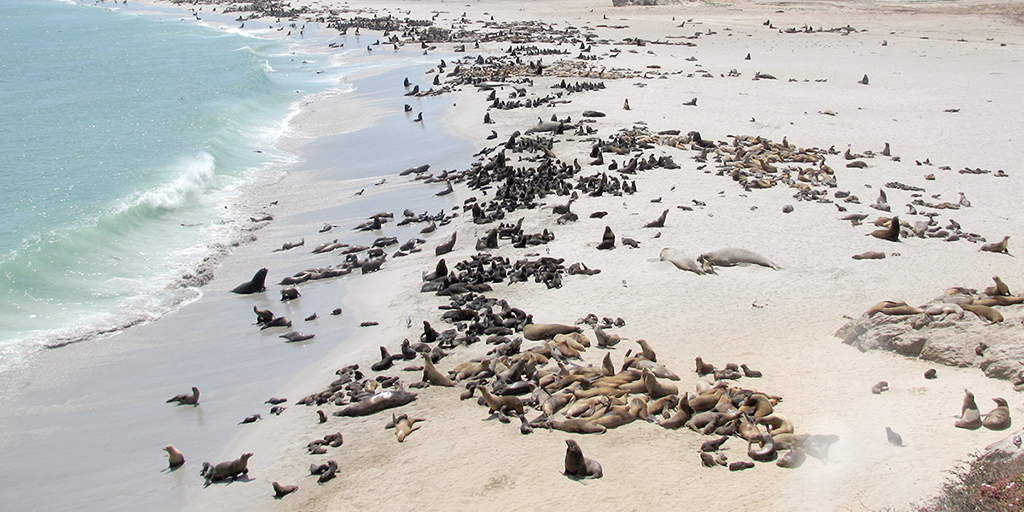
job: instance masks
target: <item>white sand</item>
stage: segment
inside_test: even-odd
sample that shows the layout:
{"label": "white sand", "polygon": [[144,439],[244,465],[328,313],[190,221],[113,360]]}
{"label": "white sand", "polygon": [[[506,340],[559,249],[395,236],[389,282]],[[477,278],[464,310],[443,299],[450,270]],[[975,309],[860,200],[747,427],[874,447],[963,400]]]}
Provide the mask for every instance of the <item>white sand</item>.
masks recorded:
{"label": "white sand", "polygon": [[[540,283],[499,284],[491,294],[533,314],[537,322],[571,323],[589,313],[626,319],[622,337],[648,340],[687,390],[694,384],[693,357],[719,365],[744,362],[764,373],[764,379],[742,379],[739,384],[785,397],[776,410],[794,421],[798,432],[839,435],[827,465],[813,458],[794,471],[765,464],[741,473],[702,468],[697,453],[704,437],[685,429],[672,431],[639,421],[597,436],[538,430],[528,437],[492,419],[473,401],[458,401],[460,389],[428,388],[400,411],[428,420],[401,445],[384,426],[390,414],[316,422],[315,407],[291,406],[284,414],[247,427],[217,453],[202,453],[189,460],[181,489],[189,509],[202,510],[475,510],[502,504],[517,510],[577,508],[582,501],[599,510],[698,506],[704,496],[731,496],[741,509],[832,510],[899,508],[934,495],[956,463],[1007,433],[954,429],[965,386],[974,392],[984,413],[995,396],[1006,397],[1016,418],[1024,411],[1009,383],[984,378],[979,370],[938,367],[938,380],[922,378],[931,365],[888,353],[860,353],[832,336],[836,329],[883,298],[921,304],[949,286],[985,287],[998,274],[1014,290],[1024,279],[1014,256],[978,252],[978,244],[913,238],[896,245],[866,236],[875,226],[851,227],[832,204],[797,202],[787,187],[745,192],[732,179],[699,171],[692,152],[657,145],[654,155],[670,154],[683,169],[647,171],[636,175],[637,195],[580,199],[572,207],[581,217],[576,224],[556,226],[549,208],[512,213],[528,234],[551,228],[557,237],[547,245],[516,251],[504,241],[495,253],[515,260],[535,251],[603,270],[595,276],[564,276],[562,289],[548,290]],[[653,130],[698,130],[708,140],[728,140],[727,135],[755,135],[804,147],[881,151],[886,141],[902,162],[875,157],[866,169],[847,169],[841,155],[827,157],[839,187],[859,196],[863,204],[846,207],[877,216],[867,205],[890,180],[915,185],[954,203],[963,191],[974,207],[940,214],[993,241],[1011,235],[1010,252],[1024,235],[1015,196],[1022,183],[1018,155],[1024,106],[1019,97],[1023,34],[1009,5],[943,4],[740,4],[611,8],[609,1],[475,3],[391,2],[377,4],[412,10],[412,18],[455,18],[510,20],[536,19],[592,28],[602,38],[640,37],[649,41],[713,29],[692,47],[649,44],[595,64],[643,71],[655,63],[669,78],[608,80],[604,91],[573,94],[566,106],[491,112],[497,124],[483,126],[484,94],[469,90],[441,98],[456,105],[443,126],[482,149],[492,127],[500,140],[553,113],[578,120],[583,109],[607,112],[595,125],[601,139],[642,120]],[[317,330],[317,339],[338,345],[274,394],[294,401],[328,385],[336,369],[354,362],[364,367],[377,360],[377,345],[395,349],[404,338],[416,339],[423,319],[442,329],[437,308],[445,298],[419,292],[421,272],[434,268],[433,247],[457,229],[459,241],[448,265],[475,254],[473,242],[491,228],[458,221],[429,236],[424,252],[386,262],[384,271],[350,281],[364,291],[343,305],[346,318],[380,322],[336,343],[341,331]],[[209,290],[228,290],[262,264],[286,272],[326,261],[304,253],[270,253],[284,241],[306,236],[306,249],[328,238],[315,232],[323,222],[355,224],[357,216],[338,218],[328,204],[303,205],[303,193],[276,194],[298,213],[280,217],[223,265]],[[656,260],[663,246],[693,254],[725,247],[745,247],[773,259],[782,270],[753,267],[720,268],[719,275],[697,276]],[[202,460],[222,461],[252,451],[248,481],[202,489],[195,475]],[[564,439],[572,437],[604,467],[604,478],[579,483],[563,477]],[[323,317],[338,284],[306,285],[293,317],[318,308]],[[587,166],[590,143],[565,134],[553,150],[564,162],[579,158],[587,175],[604,169]],[[640,249],[596,250],[604,226],[640,242]],[[345,435],[345,445],[318,456],[306,455],[306,442],[336,431]],[[769,18],[776,28],[853,26],[855,33],[781,34],[762,25]],[[339,461],[338,478],[320,487],[307,468],[330,458]],[[370,194],[410,184],[391,175],[379,191],[370,184],[325,182],[318,195],[337,185],[348,193],[366,185]],[[441,361],[441,371],[490,349],[479,343]],[[885,189],[894,210],[910,223],[922,217],[903,216],[911,193]],[[206,298],[152,327],[169,330],[212,299]],[[272,501],[271,480],[300,485],[298,492],[278,502]],[[235,336],[246,336],[249,300],[232,319]],[[955,173],[965,167],[1006,171],[1010,178]],[[538,78],[530,93],[544,96],[560,78]],[[888,253],[883,261],[855,261],[850,256],[872,249]],[[884,427],[900,432],[907,447],[887,445]],[[747,459],[739,441],[728,441],[730,461]],[[641,228],[668,207],[664,229]],[[611,353],[616,366],[635,344],[629,340]],[[868,389],[879,380],[889,381],[890,392],[873,396]],[[584,357],[596,365],[605,354],[594,347]],[[1020,323],[1021,311],[1007,308],[1006,323]],[[459,189],[448,205],[480,192]],[[699,65],[715,78],[687,78]],[[676,209],[696,199],[707,204],[692,211]],[[510,45],[496,42],[481,50],[498,53]],[[780,80],[750,80],[758,70]],[[420,375],[389,370],[411,383]],[[610,212],[603,220],[587,218],[598,209]],[[593,52],[603,56],[612,45],[598,44]],[[565,202],[565,197],[548,197],[548,206]],[[405,204],[383,205],[398,214]],[[402,241],[416,232],[394,231]],[[680,105],[695,96],[699,107]],[[735,68],[740,77],[721,77]],[[866,73],[871,85],[856,83]]]}

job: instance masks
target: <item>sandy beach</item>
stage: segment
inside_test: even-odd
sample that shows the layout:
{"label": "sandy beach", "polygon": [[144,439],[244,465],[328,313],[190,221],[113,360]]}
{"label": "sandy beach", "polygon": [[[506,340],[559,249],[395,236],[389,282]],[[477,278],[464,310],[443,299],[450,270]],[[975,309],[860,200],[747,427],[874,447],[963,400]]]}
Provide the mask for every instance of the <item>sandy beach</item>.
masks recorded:
{"label": "sandy beach", "polygon": [[[435,42],[425,55],[403,34],[362,30],[358,48],[381,41],[367,53],[393,51],[387,38],[399,36],[404,63],[365,67],[358,94],[310,100],[291,121],[291,136],[278,145],[305,158],[302,167],[240,199],[235,207],[275,216],[221,262],[199,300],[163,319],[116,335],[104,348],[74,345],[49,352],[6,401],[4,448],[18,459],[74,453],[66,471],[88,466],[89,444],[116,451],[119,437],[147,451],[119,454],[139,474],[128,491],[112,469],[88,476],[94,495],[124,494],[124,509],[156,488],[164,498],[155,508],[202,510],[475,510],[500,504],[519,510],[588,507],[598,510],[635,510],[666,506],[704,508],[728,495],[740,509],[805,510],[918,509],[939,492],[953,467],[1018,430],[956,429],[965,387],[975,394],[982,415],[1004,397],[1014,419],[1024,412],[1014,381],[985,377],[981,355],[960,367],[883,350],[858,351],[834,334],[884,299],[920,307],[956,286],[983,290],[999,275],[1013,294],[1024,282],[1014,246],[1024,238],[1017,192],[1024,185],[1017,150],[1024,136],[1020,95],[1024,36],[1014,3],[744,2],[612,7],[612,2],[558,1],[452,3],[410,1],[343,3],[300,1],[300,21],[335,7],[338,17],[393,15],[492,36],[479,42]],[[420,341],[424,323],[464,336],[468,327],[441,319],[456,298],[420,290],[442,256],[449,270],[481,253],[515,262],[551,257],[601,271],[592,275],[559,273],[559,288],[534,279],[494,282],[482,294],[532,315],[532,322],[576,325],[593,344],[574,358],[552,355],[535,376],[559,375],[559,365],[600,367],[607,354],[616,370],[647,341],[662,366],[679,375],[678,391],[696,397],[700,385],[694,362],[747,364],[764,377],[728,379],[729,385],[780,398],[773,408],[803,434],[839,436],[827,453],[792,469],[759,462],[745,472],[701,466],[701,444],[718,437],[638,419],[600,434],[569,433],[537,425],[525,436],[516,417],[504,424],[474,399],[459,400],[466,385],[418,387],[420,358],[374,373],[381,347],[398,354],[403,340]],[[545,194],[491,222],[474,222],[470,204],[487,205],[512,178],[474,187],[469,170],[489,163],[502,151],[509,167],[565,166],[576,220],[560,224],[552,208],[569,203],[570,194]],[[397,376],[416,401],[364,417],[332,416],[347,405],[295,403],[328,387],[352,363],[369,378]],[[412,253],[392,244],[379,271],[299,284],[301,299],[280,303],[280,280],[308,269],[344,263],[340,252],[313,254],[311,249],[332,240],[369,246],[380,237],[423,240]],[[659,259],[665,247],[690,257],[729,247],[754,251],[776,265],[717,266],[715,274],[697,275]],[[971,348],[995,331],[1010,337],[1024,320],[1024,305],[998,306],[1004,321],[992,325],[969,312],[952,324],[969,332]],[[563,475],[567,438],[604,467],[601,479],[573,480]],[[474,246],[493,229],[521,221],[522,234],[549,232],[553,239],[517,249],[507,238],[482,251]],[[497,102],[539,100],[535,108],[493,109],[490,88],[473,87],[463,75],[503,67],[518,69],[492,88]],[[202,464],[229,460],[249,452],[248,474],[235,482],[203,485]],[[282,329],[258,329],[252,306],[291,318],[295,330],[317,334],[312,342],[285,344]],[[435,366],[443,373],[494,350],[483,334],[477,343],[449,348]],[[632,184],[636,192],[588,194],[579,178],[602,175]],[[80,427],[39,427],[32,419],[65,408],[89,420]],[[897,243],[871,236],[876,218],[897,215],[905,227]],[[960,238],[914,236],[915,223],[932,218],[940,228],[954,219]],[[228,292],[263,267],[270,268],[266,292],[244,296]],[[386,426],[393,413],[425,419],[401,444]],[[606,329],[625,340],[601,349],[588,315],[624,322]],[[200,407],[170,406],[162,401],[195,385],[204,393]],[[453,90],[434,96],[405,96],[404,78],[426,91],[436,75]],[[749,461],[747,441],[734,435],[722,446],[728,462]],[[398,226],[405,209],[446,219],[424,235],[425,221]],[[518,139],[551,142],[548,150],[513,150],[504,146],[515,131]],[[188,462],[165,474],[164,445],[180,447]],[[345,443],[311,456],[308,443],[341,432]],[[352,230],[378,211],[394,214],[379,230]],[[781,161],[757,152],[768,147],[806,156],[806,162]],[[321,484],[309,469],[336,460],[336,477]],[[455,192],[435,197],[446,185],[414,178],[448,172]],[[675,164],[619,173],[638,158]],[[299,490],[275,502],[270,482],[297,485]],[[554,116],[564,132],[524,133]],[[979,250],[1009,235],[1008,254]],[[614,249],[598,249],[607,226],[616,236]],[[271,396],[288,398],[280,415],[269,414]],[[601,88],[571,92],[561,82],[601,84]],[[453,251],[436,256],[435,247],[457,234]],[[47,509],[46,502],[24,497],[17,502],[29,509]],[[886,426],[902,435],[903,447],[886,441]],[[398,175],[422,163],[432,166],[426,174]],[[882,190],[891,211],[873,209]],[[853,259],[868,250],[884,254],[884,259]],[[74,389],[93,389],[76,400],[62,396]],[[627,138],[633,144],[619,154],[609,148]],[[853,213],[867,214],[860,225],[840,218]],[[540,405],[526,409],[527,421],[541,417]],[[244,416],[260,413],[260,422],[238,425]],[[364,151],[385,139],[390,151]],[[531,56],[528,47],[564,52]],[[666,211],[663,227],[644,227]],[[888,392],[870,392],[878,381],[888,382]],[[524,353],[544,341],[523,340]],[[303,247],[274,252],[302,238]],[[27,469],[44,479],[45,465]],[[595,165],[594,146],[606,148]]]}

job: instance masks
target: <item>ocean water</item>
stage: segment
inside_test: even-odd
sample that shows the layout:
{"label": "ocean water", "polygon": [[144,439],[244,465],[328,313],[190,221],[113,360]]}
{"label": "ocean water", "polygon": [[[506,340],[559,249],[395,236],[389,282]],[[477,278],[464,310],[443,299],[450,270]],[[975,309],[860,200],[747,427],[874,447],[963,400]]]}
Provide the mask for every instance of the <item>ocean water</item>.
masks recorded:
{"label": "ocean water", "polygon": [[35,350],[85,340],[154,319],[200,296],[198,272],[221,254],[251,213],[230,207],[244,185],[274,176],[295,163],[294,157],[272,148],[300,100],[310,95],[346,93],[344,52],[311,51],[327,45],[322,40],[299,42],[258,37],[205,25],[179,12],[144,13],[110,2],[95,5],[45,0],[6,0],[0,3],[0,200],[0,348],[0,372],[23,360]]}

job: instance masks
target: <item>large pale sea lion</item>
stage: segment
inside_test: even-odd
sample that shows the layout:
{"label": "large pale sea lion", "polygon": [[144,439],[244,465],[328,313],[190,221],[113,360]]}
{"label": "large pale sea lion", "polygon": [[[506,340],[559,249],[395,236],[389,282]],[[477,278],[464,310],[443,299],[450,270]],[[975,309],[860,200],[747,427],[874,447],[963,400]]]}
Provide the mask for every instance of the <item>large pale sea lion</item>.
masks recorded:
{"label": "large pale sea lion", "polygon": [[685,255],[676,249],[670,248],[663,248],[659,255],[660,261],[667,261],[671,263],[678,269],[692,272],[699,275],[704,275],[709,269],[705,269],[702,265],[698,263],[696,259]]}
{"label": "large pale sea lion", "polygon": [[767,258],[757,253],[745,249],[735,248],[726,248],[704,253],[698,256],[697,261],[702,264],[710,263],[710,265],[728,267],[735,266],[741,264],[754,264],[770,268],[774,270],[779,270],[776,264]]}
{"label": "large pale sea lion", "polygon": [[347,416],[352,417],[369,415],[386,409],[396,407],[407,404],[415,400],[417,395],[400,389],[394,390],[384,391],[364,399],[339,411],[334,412],[334,416]]}

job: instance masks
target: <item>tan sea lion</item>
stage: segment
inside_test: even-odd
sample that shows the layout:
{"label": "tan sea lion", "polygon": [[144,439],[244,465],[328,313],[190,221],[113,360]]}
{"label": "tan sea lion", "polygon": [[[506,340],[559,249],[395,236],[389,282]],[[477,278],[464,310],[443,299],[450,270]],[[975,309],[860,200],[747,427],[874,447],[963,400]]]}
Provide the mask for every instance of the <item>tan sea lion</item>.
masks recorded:
{"label": "tan sea lion", "polygon": [[299,487],[295,485],[282,485],[275,481],[272,484],[275,494],[274,499],[280,499],[290,493],[295,492]]}
{"label": "tan sea lion", "polygon": [[622,339],[618,334],[607,334],[600,326],[596,325],[594,327],[595,336],[598,343],[598,347],[606,348],[607,347],[612,347],[619,343]]}
{"label": "tan sea lion", "polygon": [[715,370],[714,366],[709,364],[704,363],[701,357],[695,357],[696,367],[696,372],[701,376],[709,374],[712,374]]}
{"label": "tan sea lion", "polygon": [[660,383],[657,379],[649,370],[645,369],[643,371],[643,380],[648,393],[649,393],[652,398],[659,398],[674,395],[678,395],[679,391],[676,385],[669,383]]}
{"label": "tan sea lion", "polygon": [[789,451],[775,463],[780,467],[793,469],[801,466],[806,459],[806,454],[802,449],[794,448]]}
{"label": "tan sea lion", "polygon": [[582,329],[578,327],[559,324],[526,324],[523,328],[522,332],[524,337],[529,340],[540,340],[553,338],[556,334],[566,334],[582,332]]}
{"label": "tan sea lion", "polygon": [[880,381],[873,386],[872,386],[871,390],[873,394],[880,394],[884,391],[888,391],[888,383],[885,381]]}
{"label": "tan sea lion", "polygon": [[1001,313],[991,307],[987,306],[970,304],[964,304],[962,308],[973,313],[982,319],[987,320],[992,323],[998,323],[1003,321],[1004,319]]}
{"label": "tan sea lion", "polygon": [[974,395],[969,390],[965,389],[965,396],[963,400],[961,419],[954,423],[957,428],[963,428],[973,430],[981,427],[982,423]]}
{"label": "tan sea lion", "polygon": [[981,306],[989,306],[987,307],[998,306],[1015,305],[1024,303],[1024,297],[1006,296],[1000,295],[974,301],[974,305]]}
{"label": "tan sea lion", "polygon": [[479,389],[485,401],[489,408],[489,413],[503,412],[507,414],[514,412],[519,416],[524,415],[524,410],[522,402],[519,397],[511,395],[505,396],[493,396],[486,387],[478,385],[474,387]]}
{"label": "tan sea lion", "polygon": [[432,384],[447,387],[454,387],[456,383],[437,370],[434,366],[430,356],[428,353],[423,353],[424,364],[422,381],[431,383]]}
{"label": "tan sea lion", "polygon": [[644,358],[648,360],[653,362],[657,362],[657,357],[655,352],[650,346],[646,340],[642,339],[635,340],[640,346],[642,350],[642,354]]}
{"label": "tan sea lion", "polygon": [[583,453],[577,442],[571,439],[566,441],[567,446],[565,458],[565,467],[564,474],[572,478],[582,479],[583,478],[601,478],[603,475],[603,470],[600,464],[592,459],[584,457]]}
{"label": "tan sea lion", "polygon": [[992,276],[996,286],[991,287],[987,287],[984,291],[985,294],[992,296],[1006,296],[1011,295],[1007,285],[997,276]]}
{"label": "tan sea lion", "polygon": [[418,430],[421,427],[414,426],[416,422],[426,421],[420,418],[410,419],[406,413],[396,417],[394,413],[392,415],[392,421],[385,428],[395,428],[397,440],[401,443],[414,431]]}
{"label": "tan sea lion", "polygon": [[1006,400],[1002,398],[993,398],[998,406],[987,414],[983,422],[983,426],[991,430],[1004,430],[1010,427],[1011,421],[1009,408]]}
{"label": "tan sea lion", "polygon": [[774,436],[782,434],[792,434],[794,431],[794,427],[791,421],[787,417],[774,413],[757,419],[757,423],[759,423],[767,426],[770,435]]}
{"label": "tan sea lion", "polygon": [[699,275],[703,275],[707,273],[710,268],[700,264],[696,259],[685,255],[676,249],[670,248],[663,248],[659,256],[660,261],[667,261],[671,263],[678,269],[692,272]]}
{"label": "tan sea lion", "polygon": [[170,468],[175,468],[180,466],[184,464],[185,460],[182,453],[172,445],[168,445],[162,449],[167,452],[168,456],[168,462]]}
{"label": "tan sea lion", "polygon": [[984,251],[998,253],[1008,253],[1008,242],[1009,236],[1004,236],[1001,242],[989,243],[985,244],[981,247],[980,251]]}
{"label": "tan sea lion", "polygon": [[578,433],[582,434],[591,433],[596,433],[600,434],[606,432],[607,428],[588,420],[580,419],[567,419],[565,420],[546,420],[538,424],[542,426],[571,433]]}

